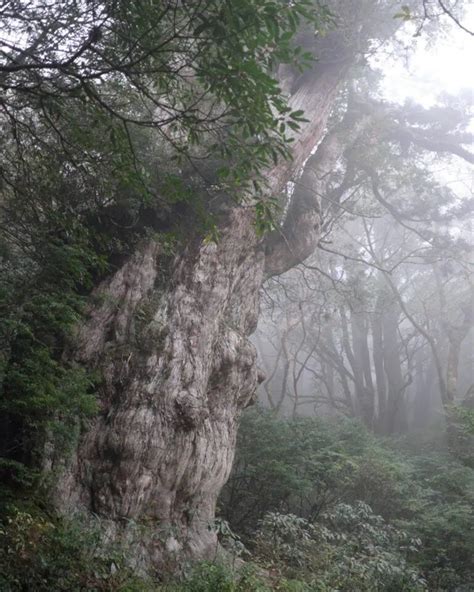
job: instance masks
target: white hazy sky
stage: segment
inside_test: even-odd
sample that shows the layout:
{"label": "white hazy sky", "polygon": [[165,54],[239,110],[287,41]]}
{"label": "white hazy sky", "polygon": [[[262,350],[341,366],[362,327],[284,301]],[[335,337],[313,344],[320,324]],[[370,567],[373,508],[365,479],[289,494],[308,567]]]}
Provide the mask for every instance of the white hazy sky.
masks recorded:
{"label": "white hazy sky", "polygon": [[[406,58],[381,60],[379,64],[385,75],[385,93],[388,100],[402,102],[407,98],[411,98],[427,107],[436,102],[436,96],[443,92],[451,94],[456,94],[463,89],[469,89],[474,103],[474,37],[460,29],[453,23],[450,33],[441,37],[430,47],[426,47],[427,36],[423,35],[417,39],[415,49],[407,52]],[[474,30],[474,0],[471,1],[461,23],[470,30]]]}
{"label": "white hazy sky", "polygon": [[[382,58],[374,65],[379,67],[385,76],[382,86],[386,100],[401,103],[409,98],[426,107],[431,106],[437,102],[437,98],[442,92],[454,95],[465,89],[470,93],[472,106],[474,107],[474,37],[461,30],[453,23],[451,30],[427,46],[427,34],[417,38],[415,48],[407,51],[406,56],[402,58]],[[438,172],[439,179],[457,193],[459,197],[472,197],[474,190],[474,177],[471,166],[459,159],[454,159],[449,166],[444,165]],[[462,24],[474,32],[474,0],[470,0],[470,4],[462,20]],[[413,39],[407,34],[405,38],[407,46],[411,45]],[[470,126],[474,132],[474,122]]]}

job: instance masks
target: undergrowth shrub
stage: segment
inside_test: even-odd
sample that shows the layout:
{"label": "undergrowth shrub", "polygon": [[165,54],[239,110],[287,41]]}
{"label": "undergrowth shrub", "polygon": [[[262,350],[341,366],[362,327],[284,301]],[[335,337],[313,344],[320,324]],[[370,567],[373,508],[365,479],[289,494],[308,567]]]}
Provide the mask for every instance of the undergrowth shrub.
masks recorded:
{"label": "undergrowth shrub", "polygon": [[126,551],[118,546],[107,545],[100,535],[100,524],[84,525],[79,518],[58,520],[51,518],[45,513],[30,511],[12,507],[0,526],[0,591],[6,592],[150,592],[154,589],[143,579],[135,576],[126,565]]}
{"label": "undergrowth shrub", "polygon": [[257,409],[244,414],[233,472],[220,499],[221,514],[256,560],[285,576],[304,580],[313,590],[414,591],[427,589],[439,592],[474,590],[474,530],[468,526],[474,523],[474,470],[462,460],[468,457],[468,452],[457,450],[455,455],[446,443],[450,440],[433,433],[431,445],[426,433],[424,446],[420,447],[415,439],[383,439],[372,434],[356,422],[315,418],[279,419],[268,412]]}

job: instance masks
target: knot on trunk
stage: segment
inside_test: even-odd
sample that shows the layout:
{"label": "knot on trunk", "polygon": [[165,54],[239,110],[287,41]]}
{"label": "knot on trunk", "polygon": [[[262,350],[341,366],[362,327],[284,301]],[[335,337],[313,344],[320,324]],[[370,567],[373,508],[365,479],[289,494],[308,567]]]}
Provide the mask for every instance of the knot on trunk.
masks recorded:
{"label": "knot on trunk", "polygon": [[200,427],[208,416],[208,411],[202,404],[197,396],[188,391],[181,391],[177,396],[174,403],[176,418],[176,427],[185,431],[190,431]]}

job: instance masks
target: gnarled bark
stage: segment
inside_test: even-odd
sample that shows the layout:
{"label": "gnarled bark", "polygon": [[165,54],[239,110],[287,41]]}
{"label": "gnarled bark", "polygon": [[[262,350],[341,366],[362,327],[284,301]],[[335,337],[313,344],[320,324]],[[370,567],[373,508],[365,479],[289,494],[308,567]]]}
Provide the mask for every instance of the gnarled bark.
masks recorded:
{"label": "gnarled bark", "polygon": [[147,541],[148,560],[159,566],[168,551],[205,557],[216,548],[212,528],[216,498],[229,473],[232,462],[238,418],[241,410],[251,402],[259,377],[254,346],[245,338],[256,325],[263,256],[259,251],[249,211],[232,210],[224,226],[222,238],[217,245],[194,242],[163,271],[159,245],[153,241],[143,245],[115,276],[100,287],[96,295],[103,303],[91,310],[89,321],[81,328],[74,357],[79,363],[101,370],[104,380],[101,390],[102,413],[86,433],[77,452],[75,464],[62,481],[59,498],[63,507],[73,508],[78,506],[113,521],[113,530],[131,520],[155,525],[157,537]]}
{"label": "gnarled bark", "polygon": [[[126,536],[130,522],[147,524],[149,535],[142,535],[134,554],[145,568],[162,568],[179,555],[180,562],[187,556],[194,559],[212,556],[216,548],[216,536],[212,528],[217,497],[229,474],[233,458],[238,419],[242,409],[251,403],[261,375],[257,369],[255,347],[246,339],[256,326],[258,310],[258,294],[264,275],[265,254],[261,241],[256,235],[252,209],[232,207],[220,224],[220,239],[217,244],[208,244],[196,237],[170,262],[161,252],[159,243],[152,241],[143,244],[117,272],[96,290],[88,319],[80,329],[71,357],[84,366],[99,370],[103,377],[100,393],[101,413],[83,435],[73,461],[58,482],[56,497],[63,510],[79,508],[105,518],[112,538]],[[308,121],[295,143],[294,161],[283,163],[267,174],[271,190],[280,191],[323,136],[329,112],[348,64],[338,64],[316,72],[291,97],[292,109],[303,108]]]}

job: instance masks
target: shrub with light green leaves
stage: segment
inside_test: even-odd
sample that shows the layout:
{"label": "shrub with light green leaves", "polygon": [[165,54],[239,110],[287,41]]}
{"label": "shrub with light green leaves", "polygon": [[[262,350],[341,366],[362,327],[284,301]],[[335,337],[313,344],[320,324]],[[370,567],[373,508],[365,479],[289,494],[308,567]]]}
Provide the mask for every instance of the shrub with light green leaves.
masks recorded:
{"label": "shrub with light green leaves", "polygon": [[469,527],[474,521],[474,470],[449,448],[439,433],[423,436],[425,442],[421,447],[418,436],[383,440],[369,433],[363,426],[351,421],[302,418],[294,420],[279,419],[268,412],[256,409],[244,414],[234,470],[221,498],[221,512],[255,558],[290,578],[303,579],[317,591],[342,590],[416,591],[426,589],[445,592],[474,589],[474,531]]}

